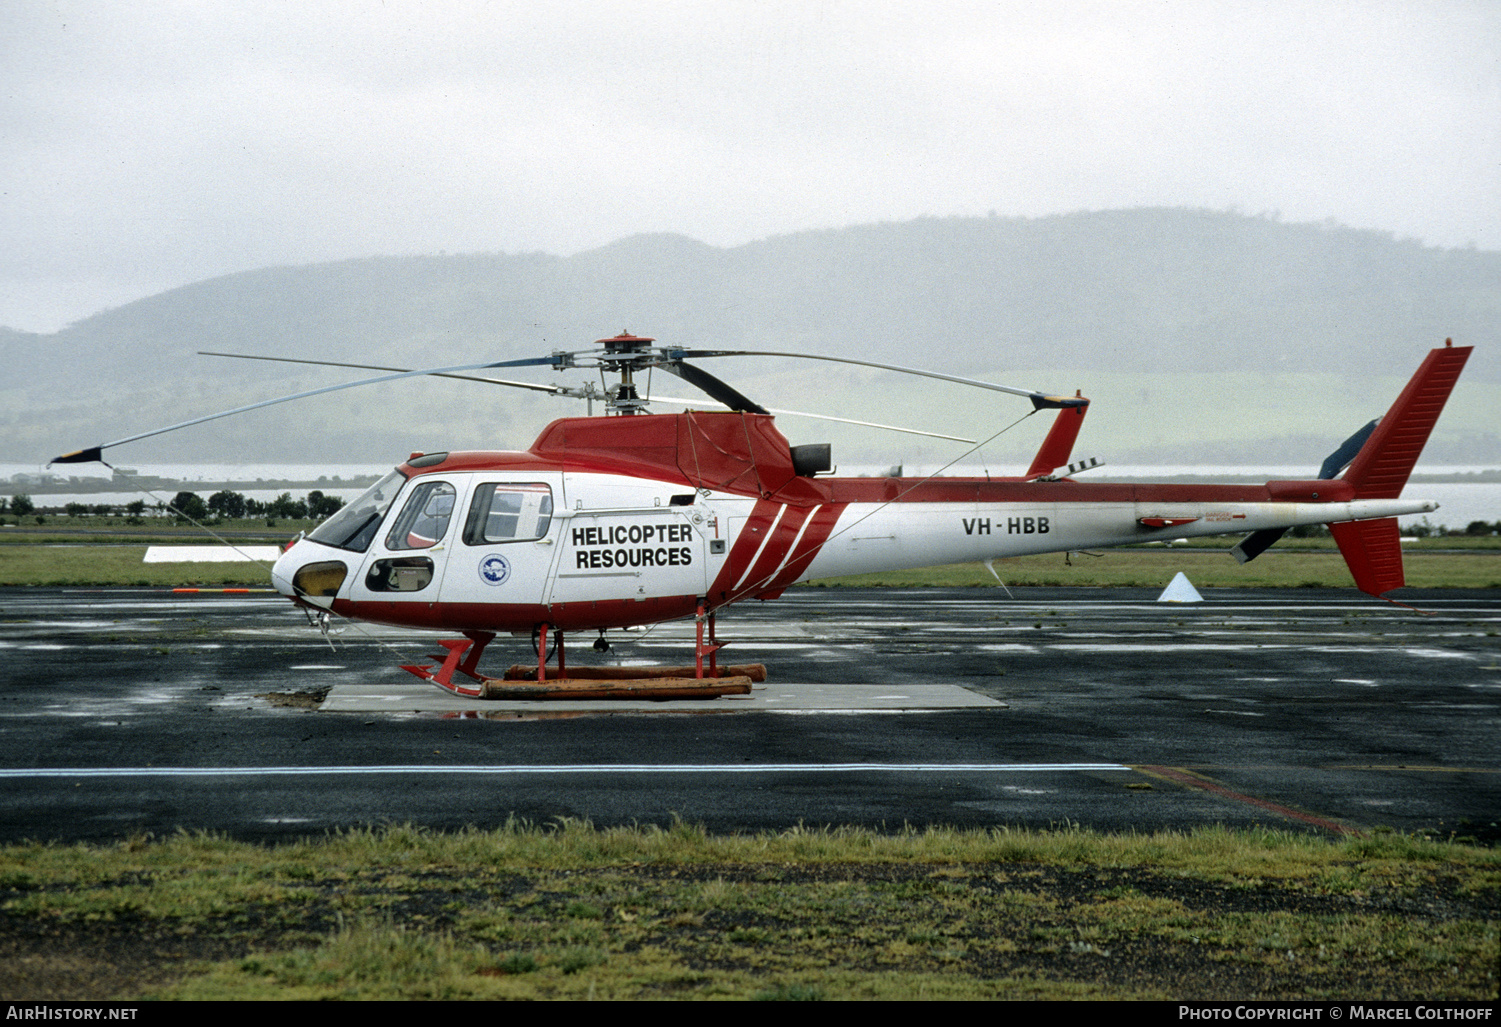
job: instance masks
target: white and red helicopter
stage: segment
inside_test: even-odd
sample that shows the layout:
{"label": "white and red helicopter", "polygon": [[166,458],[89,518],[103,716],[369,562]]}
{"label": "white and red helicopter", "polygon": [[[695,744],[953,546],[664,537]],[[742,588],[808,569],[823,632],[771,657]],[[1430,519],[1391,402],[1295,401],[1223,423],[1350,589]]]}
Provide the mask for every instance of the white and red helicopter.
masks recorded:
{"label": "white and red helicopter", "polygon": [[[550,636],[564,674],[563,633],[598,632],[696,616],[695,675],[718,676],[714,614],[741,599],[774,599],[792,584],[809,579],[1181,538],[1248,533],[1231,551],[1241,563],[1254,558],[1296,525],[1328,524],[1360,590],[1379,597],[1404,583],[1396,517],[1435,510],[1435,502],[1398,497],[1472,349],[1450,344],[1431,351],[1385,417],[1364,426],[1327,458],[1315,479],[1250,485],[1086,483],[1069,478],[1068,460],[1090,401],[846,358],[815,357],[936,378],[1027,397],[1036,409],[1057,409],[1056,419],[1026,474],[1019,477],[848,478],[831,476],[828,445],[790,446],[767,410],[687,360],[726,356],[808,357],[804,354],[664,347],[629,333],[597,342],[603,350],[415,371],[383,367],[389,374],[236,408],[59,457],[54,462],[102,461],[102,449],[212,419],[333,390],[426,374],[463,377],[462,372],[526,365],[599,368],[619,378],[604,391],[508,381],[503,384],[605,401],[608,416],[556,419],[526,451],[415,453],[360,497],[285,550],[271,571],[275,588],[305,608],[350,619],[455,632],[442,665],[405,668],[447,690],[470,697],[488,694],[476,664],[496,634],[529,634],[536,641],[538,679],[547,677]],[[636,389],[637,376],[656,368],[698,386],[727,410],[651,414]]]}

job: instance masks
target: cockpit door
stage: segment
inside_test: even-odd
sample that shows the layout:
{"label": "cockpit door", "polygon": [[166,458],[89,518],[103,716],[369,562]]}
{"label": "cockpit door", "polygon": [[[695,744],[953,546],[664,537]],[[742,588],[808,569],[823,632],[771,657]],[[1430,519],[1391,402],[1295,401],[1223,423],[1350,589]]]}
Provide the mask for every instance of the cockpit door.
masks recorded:
{"label": "cockpit door", "polygon": [[463,604],[536,605],[543,603],[556,552],[557,521],[554,505],[560,502],[561,481],[558,475],[543,475],[521,480],[506,480],[477,473],[457,531],[441,593],[442,602]]}
{"label": "cockpit door", "polygon": [[455,478],[419,478],[409,484],[393,507],[398,512],[380,525],[355,581],[351,585],[351,598],[362,601],[434,602],[440,590],[449,550],[457,533],[454,527],[455,511],[466,484],[464,477]]}

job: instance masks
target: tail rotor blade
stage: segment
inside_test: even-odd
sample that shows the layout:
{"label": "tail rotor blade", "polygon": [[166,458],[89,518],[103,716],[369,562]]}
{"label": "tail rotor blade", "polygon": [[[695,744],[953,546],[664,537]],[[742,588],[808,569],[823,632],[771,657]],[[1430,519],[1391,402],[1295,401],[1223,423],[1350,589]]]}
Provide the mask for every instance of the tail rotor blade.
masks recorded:
{"label": "tail rotor blade", "polygon": [[[1321,466],[1318,476],[1319,480],[1330,480],[1335,478],[1359,452],[1378,424],[1379,419],[1372,421],[1355,432],[1327,457]],[[1238,563],[1244,564],[1254,559],[1282,538],[1289,528],[1262,529],[1250,534],[1230,550]]]}
{"label": "tail rotor blade", "polygon": [[1258,556],[1281,538],[1286,532],[1288,528],[1276,528],[1274,529],[1265,529],[1253,532],[1232,548],[1231,552],[1239,564],[1246,563]]}
{"label": "tail rotor blade", "polygon": [[1318,476],[1320,480],[1329,480],[1334,478],[1353,460],[1379,423],[1379,419],[1375,419],[1354,433],[1335,451],[1328,456],[1321,466]]}

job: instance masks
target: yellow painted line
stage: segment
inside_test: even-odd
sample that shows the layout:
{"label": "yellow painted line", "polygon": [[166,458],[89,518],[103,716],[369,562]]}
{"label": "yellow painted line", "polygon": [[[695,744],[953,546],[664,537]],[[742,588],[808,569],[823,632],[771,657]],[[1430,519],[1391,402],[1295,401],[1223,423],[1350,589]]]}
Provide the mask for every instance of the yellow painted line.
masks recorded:
{"label": "yellow painted line", "polygon": [[1161,766],[1134,766],[1136,771],[1166,780],[1172,781],[1186,787],[1199,789],[1232,801],[1255,807],[1289,819],[1309,824],[1340,835],[1360,835],[1359,830],[1341,824],[1329,818],[1306,812],[1287,805],[1245,794],[1226,787],[1201,774],[1180,768]]}

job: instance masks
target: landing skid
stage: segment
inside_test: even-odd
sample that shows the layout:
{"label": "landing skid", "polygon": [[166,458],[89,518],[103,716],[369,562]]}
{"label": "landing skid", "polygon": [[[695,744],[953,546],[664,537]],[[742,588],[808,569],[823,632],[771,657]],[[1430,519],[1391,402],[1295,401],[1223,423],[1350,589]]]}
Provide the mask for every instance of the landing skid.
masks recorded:
{"label": "landing skid", "polygon": [[[581,668],[571,675],[567,669],[563,631],[554,631],[558,662],[555,668],[547,665],[549,625],[543,622],[535,633],[538,656],[536,667],[513,666],[503,678],[486,677],[476,671],[481,654],[496,635],[491,632],[465,632],[465,639],[440,640],[438,644],[448,651],[446,657],[435,653],[429,658],[442,661],[435,671],[432,665],[402,665],[402,669],[455,695],[484,700],[589,700],[610,699],[691,700],[750,694],[752,681],[765,681],[765,665],[718,668],[716,654],[723,645],[714,636],[714,613],[701,601],[696,618],[695,666],[688,668]],[[473,685],[453,680],[456,673],[473,680]]]}

